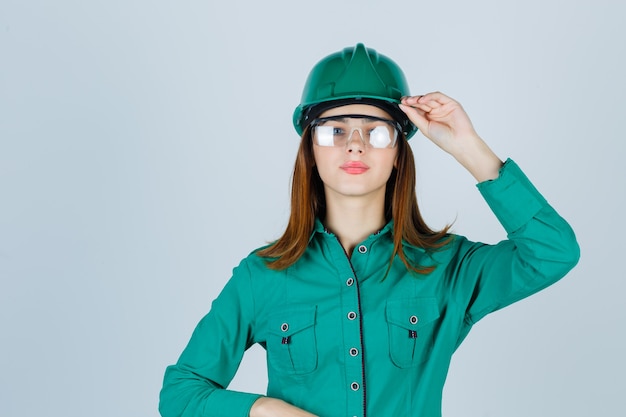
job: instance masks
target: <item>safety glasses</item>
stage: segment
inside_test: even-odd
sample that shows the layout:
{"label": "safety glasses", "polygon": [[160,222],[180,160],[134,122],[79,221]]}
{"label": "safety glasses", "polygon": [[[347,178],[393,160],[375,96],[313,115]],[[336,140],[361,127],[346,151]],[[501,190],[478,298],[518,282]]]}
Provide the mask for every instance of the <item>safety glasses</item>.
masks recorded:
{"label": "safety glasses", "polygon": [[401,131],[401,126],[396,121],[367,115],[359,115],[349,114],[315,119],[311,124],[314,143],[320,146],[331,147],[346,147],[352,140],[355,132],[359,132],[359,137],[364,146],[378,149],[391,148],[395,147],[399,131]]}

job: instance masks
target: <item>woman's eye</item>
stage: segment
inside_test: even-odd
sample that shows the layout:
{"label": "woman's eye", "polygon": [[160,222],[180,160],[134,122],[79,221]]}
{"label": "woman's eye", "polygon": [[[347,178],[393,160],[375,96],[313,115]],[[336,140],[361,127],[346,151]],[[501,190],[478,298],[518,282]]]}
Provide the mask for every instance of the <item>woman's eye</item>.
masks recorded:
{"label": "woman's eye", "polygon": [[333,127],[333,135],[343,135],[345,130],[340,127]]}

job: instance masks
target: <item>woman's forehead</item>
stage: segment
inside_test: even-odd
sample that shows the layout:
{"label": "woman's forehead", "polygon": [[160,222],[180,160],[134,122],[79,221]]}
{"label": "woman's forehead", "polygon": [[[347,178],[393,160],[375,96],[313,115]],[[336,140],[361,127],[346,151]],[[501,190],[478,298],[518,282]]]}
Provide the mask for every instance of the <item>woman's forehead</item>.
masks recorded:
{"label": "woman's forehead", "polygon": [[378,107],[370,105],[360,104],[349,104],[351,105],[346,105],[332,108],[321,113],[319,117],[321,118],[326,117],[330,117],[334,116],[355,114],[362,115],[367,115],[387,119],[391,119],[391,116],[386,112]]}

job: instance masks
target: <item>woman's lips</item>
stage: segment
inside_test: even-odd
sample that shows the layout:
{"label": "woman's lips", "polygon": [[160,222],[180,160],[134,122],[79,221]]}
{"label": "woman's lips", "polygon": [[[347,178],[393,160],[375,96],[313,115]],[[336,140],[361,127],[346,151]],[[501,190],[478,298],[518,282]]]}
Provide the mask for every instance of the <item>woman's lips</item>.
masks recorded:
{"label": "woman's lips", "polygon": [[340,168],[349,174],[361,174],[365,172],[369,169],[369,166],[359,161],[349,161],[340,166]]}

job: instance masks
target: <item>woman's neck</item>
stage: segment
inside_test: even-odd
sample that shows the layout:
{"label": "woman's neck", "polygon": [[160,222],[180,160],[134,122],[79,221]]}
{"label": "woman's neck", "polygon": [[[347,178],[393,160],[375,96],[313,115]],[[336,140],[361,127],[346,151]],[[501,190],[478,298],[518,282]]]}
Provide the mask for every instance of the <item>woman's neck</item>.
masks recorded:
{"label": "woman's neck", "polygon": [[359,197],[353,197],[329,198],[327,194],[326,209],[326,216],[324,220],[326,228],[337,236],[347,255],[350,256],[353,250],[356,246],[370,235],[380,230],[386,224],[384,213],[384,194],[373,198]]}

